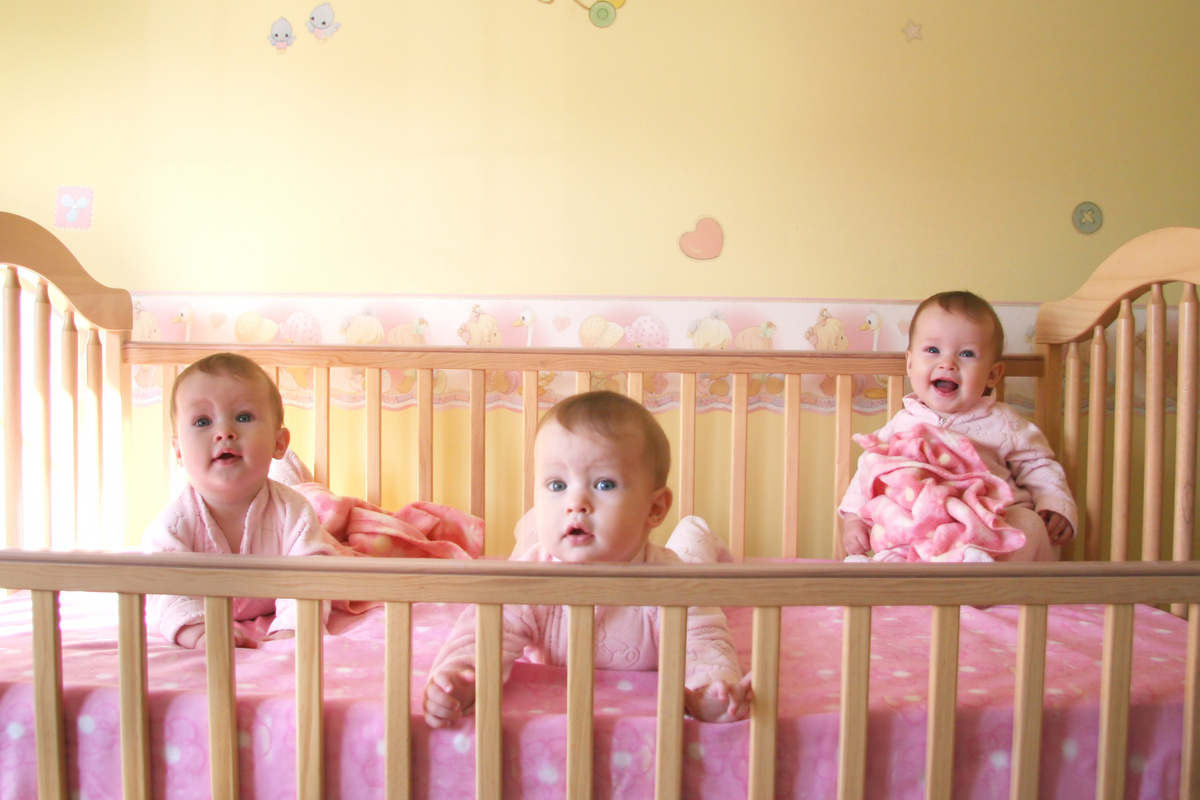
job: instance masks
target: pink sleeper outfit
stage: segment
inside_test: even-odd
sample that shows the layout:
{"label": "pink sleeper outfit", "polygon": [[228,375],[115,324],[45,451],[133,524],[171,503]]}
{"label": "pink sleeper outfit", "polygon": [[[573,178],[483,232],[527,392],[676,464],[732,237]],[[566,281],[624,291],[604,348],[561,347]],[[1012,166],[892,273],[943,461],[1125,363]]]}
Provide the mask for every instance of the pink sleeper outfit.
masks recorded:
{"label": "pink sleeper outfit", "polygon": [[[955,432],[970,440],[987,469],[1008,484],[1014,498],[1007,510],[1007,522],[1029,535],[1032,529],[1041,526],[1040,537],[1045,538],[1044,527],[1034,513],[1046,510],[1059,513],[1068,520],[1074,530],[1078,530],[1077,510],[1061,465],[1056,461],[1045,437],[1036,426],[1021,416],[1009,405],[986,395],[964,412],[943,416],[921,403],[914,394],[904,397],[904,408],[873,436],[885,444],[898,434],[911,432],[924,425]],[[861,478],[865,453],[838,509],[842,515],[852,514],[861,518],[868,499]]]}
{"label": "pink sleeper outfit", "polygon": [[[650,671],[658,669],[658,607],[597,606],[595,610],[594,645],[594,666],[599,669]],[[562,606],[505,605],[503,615],[504,636],[502,646],[503,678],[507,680],[514,662],[524,655],[529,661],[557,666],[566,666],[568,649],[567,610]],[[723,611],[716,607],[690,607],[688,611],[686,669],[686,685],[694,690],[720,679],[732,685],[743,677]],[[475,665],[475,606],[468,606],[460,616],[434,662],[431,671],[473,669]],[[646,542],[644,563],[683,563],[672,550]],[[535,543],[529,550],[510,560],[559,563]]]}
{"label": "pink sleeper outfit", "polygon": [[[246,555],[333,555],[333,548],[324,540],[325,534],[312,508],[303,496],[283,484],[268,479],[249,507],[240,553]],[[144,532],[143,549],[148,552],[230,553],[225,539],[199,493],[189,483]],[[199,597],[164,595],[147,595],[147,619],[168,640],[174,642],[181,627],[204,621],[204,599]],[[269,632],[295,628],[295,602],[284,598],[233,598],[233,619],[240,621],[276,613]]]}

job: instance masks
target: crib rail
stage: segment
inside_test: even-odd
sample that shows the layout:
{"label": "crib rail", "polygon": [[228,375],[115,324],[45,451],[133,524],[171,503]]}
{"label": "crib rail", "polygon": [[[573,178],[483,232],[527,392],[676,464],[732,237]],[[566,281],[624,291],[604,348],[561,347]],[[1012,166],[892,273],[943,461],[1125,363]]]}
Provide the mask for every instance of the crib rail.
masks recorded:
{"label": "crib rail", "polygon": [[[130,342],[124,346],[124,361],[130,365],[164,365],[165,396],[178,367],[223,349],[242,353],[267,368],[314,367],[314,474],[317,481],[328,484],[330,456],[329,399],[330,369],[365,369],[366,414],[363,436],[368,443],[365,497],[378,504],[382,482],[382,449],[380,445],[381,369],[417,370],[418,444],[413,454],[418,474],[418,500],[433,500],[435,465],[440,449],[434,435],[433,370],[462,370],[470,372],[470,421],[469,512],[485,518],[485,407],[487,396],[485,374],[495,369],[522,372],[525,386],[536,386],[539,372],[575,373],[577,390],[590,389],[592,373],[627,373],[627,394],[644,403],[645,376],[655,373],[677,374],[680,379],[679,451],[674,459],[678,473],[678,505],[681,517],[695,513],[697,457],[697,379],[704,374],[731,375],[729,546],[737,561],[746,556],[747,478],[750,462],[748,428],[750,375],[781,375],[785,382],[783,459],[774,472],[783,485],[779,553],[785,557],[799,556],[799,494],[793,490],[805,477],[802,457],[800,376],[804,375],[837,375],[836,396],[834,490],[829,498],[831,550],[810,555],[841,554],[840,521],[832,511],[849,483],[854,465],[851,437],[852,378],[859,376],[889,375],[889,412],[898,410],[903,392],[904,353],[824,353],[808,351],[715,351],[500,348],[341,346],[216,345]],[[514,463],[523,471],[524,511],[533,506],[532,464],[533,440],[539,414],[537,398],[526,392],[523,410],[523,452]],[[1028,354],[1007,356],[1007,376],[1036,377],[1042,374],[1042,357]],[[169,409],[164,407],[164,426],[169,426]]]}
{"label": "crib rail", "polygon": [[[780,607],[798,605],[845,606],[839,798],[863,798],[872,606],[932,605],[926,786],[929,799],[951,797],[958,660],[959,602],[1020,604],[1011,790],[1013,799],[1037,795],[1048,604],[1093,603],[1106,605],[1097,797],[1114,799],[1124,794],[1134,602],[1200,604],[1200,564],[868,565],[777,564],[651,567],[544,565],[510,562],[445,563],[436,561],[303,559],[185,555],[45,554],[5,550],[0,556],[0,584],[33,590],[36,649],[38,752],[43,796],[64,796],[65,776],[60,642],[57,626],[57,593],[71,590],[121,592],[122,744],[126,797],[149,797],[146,664],[142,595],[160,592],[206,595],[212,783],[218,795],[236,797],[237,765],[232,636],[227,595],[235,592],[300,598],[296,661],[298,782],[307,798],[321,795],[322,721],[320,599],[386,600],[388,674],[406,676],[411,652],[410,607],[416,601],[480,603],[476,723],[477,797],[499,798],[501,781],[499,611],[505,602],[572,605],[572,658],[568,666],[568,727],[581,752],[591,752],[591,610],[594,605],[656,605],[662,608],[656,797],[679,798],[683,758],[682,719],[685,606],[705,604],[755,607],[753,662],[756,697],[750,725],[750,798],[774,797],[774,736],[777,717]],[[385,686],[388,797],[409,797],[411,712],[406,679]],[[1195,797],[1200,789],[1200,748],[1197,744],[1200,614],[1193,613],[1189,634],[1180,797]],[[567,763],[572,797],[589,798],[591,783],[587,765]]]}

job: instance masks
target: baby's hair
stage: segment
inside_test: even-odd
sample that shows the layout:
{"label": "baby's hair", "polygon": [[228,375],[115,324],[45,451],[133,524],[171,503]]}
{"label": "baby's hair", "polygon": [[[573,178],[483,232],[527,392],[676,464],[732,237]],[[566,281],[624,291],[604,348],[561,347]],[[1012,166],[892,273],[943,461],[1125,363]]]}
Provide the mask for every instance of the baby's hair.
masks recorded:
{"label": "baby's hair", "polygon": [[278,426],[282,427],[284,414],[282,398],[278,388],[263,369],[254,361],[242,355],[228,352],[222,352],[207,356],[189,365],[175,380],[170,399],[170,414],[173,429],[176,422],[176,395],[178,388],[186,378],[195,372],[218,376],[227,376],[250,382],[261,382],[266,389],[269,404],[274,414]]}
{"label": "baby's hair", "polygon": [[653,416],[643,405],[624,395],[610,391],[591,391],[574,395],[555,404],[538,423],[538,431],[551,422],[556,422],[565,430],[575,433],[581,428],[606,439],[613,439],[639,435],[644,443],[646,458],[650,461],[656,489],[666,485],[670,467],[670,445],[665,433]]}
{"label": "baby's hair", "polygon": [[1002,324],[992,305],[988,301],[969,291],[959,290],[938,293],[924,300],[916,309],[909,325],[910,347],[912,334],[916,331],[919,316],[928,307],[935,303],[948,313],[964,315],[978,325],[989,321],[992,326],[992,344],[994,358],[999,361],[1004,351],[1004,332]]}

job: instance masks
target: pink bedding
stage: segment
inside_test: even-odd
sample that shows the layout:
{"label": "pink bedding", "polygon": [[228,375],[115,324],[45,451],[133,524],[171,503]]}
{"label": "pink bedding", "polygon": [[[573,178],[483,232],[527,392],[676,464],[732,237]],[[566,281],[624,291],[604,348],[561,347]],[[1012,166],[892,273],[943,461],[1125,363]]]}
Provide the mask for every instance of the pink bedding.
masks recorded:
{"label": "pink bedding", "polygon": [[[777,797],[835,798],[842,610],[819,607],[785,609]],[[930,610],[926,608],[883,607],[873,614],[867,797],[922,797]],[[63,594],[61,599],[71,793],[82,800],[120,797],[115,601],[111,596]],[[376,608],[360,616],[334,614],[325,642],[327,798],[382,797],[382,611]],[[1017,611],[1013,607],[963,608],[954,797],[1007,798]],[[1097,606],[1055,607],[1050,615],[1041,795],[1060,798],[1094,797],[1103,610]],[[1177,798],[1178,788],[1185,623],[1153,608],[1136,609],[1135,665],[1127,769],[1129,798]],[[295,798],[293,639],[237,651],[242,793],[245,798]],[[199,798],[208,797],[206,702],[202,653],[178,649],[151,632],[149,654],[154,797]],[[565,793],[565,670],[518,663],[505,690],[506,797],[561,798]],[[653,797],[655,673],[599,672],[596,681],[596,797]],[[0,603],[0,799],[36,796],[28,597],[20,593]],[[748,724],[704,724],[686,722],[685,798],[745,798]],[[414,714],[416,797],[473,797],[473,725],[431,733]],[[426,670],[460,606],[418,605],[415,609],[413,697],[418,704]],[[732,608],[729,620],[745,666],[749,666],[750,610]]]}

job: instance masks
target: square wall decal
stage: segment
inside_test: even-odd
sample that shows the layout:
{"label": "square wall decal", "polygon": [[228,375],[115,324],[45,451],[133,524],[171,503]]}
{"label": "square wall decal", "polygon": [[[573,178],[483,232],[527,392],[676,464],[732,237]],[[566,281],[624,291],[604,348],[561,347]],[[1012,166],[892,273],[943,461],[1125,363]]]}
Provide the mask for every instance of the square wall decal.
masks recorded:
{"label": "square wall decal", "polygon": [[93,187],[73,186],[60,186],[57,190],[54,223],[57,228],[84,230],[90,229],[92,224],[93,194]]}

